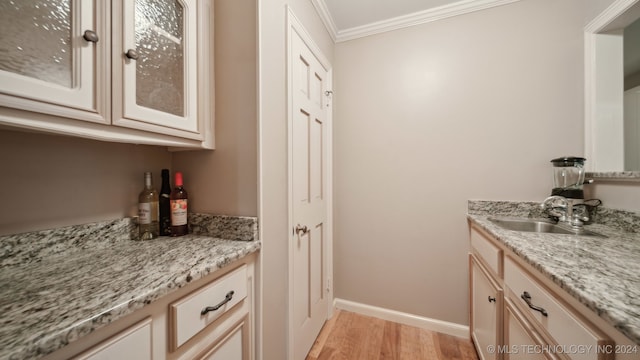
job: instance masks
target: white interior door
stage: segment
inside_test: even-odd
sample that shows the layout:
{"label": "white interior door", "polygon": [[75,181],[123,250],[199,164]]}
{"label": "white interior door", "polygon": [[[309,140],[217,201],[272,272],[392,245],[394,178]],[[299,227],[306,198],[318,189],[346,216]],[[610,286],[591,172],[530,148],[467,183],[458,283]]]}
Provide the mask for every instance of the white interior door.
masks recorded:
{"label": "white interior door", "polygon": [[290,76],[290,99],[291,109],[289,122],[290,138],[290,188],[292,230],[290,241],[291,260],[290,273],[290,330],[293,349],[293,360],[304,359],[314,342],[328,315],[328,301],[326,273],[327,262],[326,253],[328,234],[327,211],[327,134],[328,77],[327,71],[296,31],[292,31],[290,42],[289,72]]}

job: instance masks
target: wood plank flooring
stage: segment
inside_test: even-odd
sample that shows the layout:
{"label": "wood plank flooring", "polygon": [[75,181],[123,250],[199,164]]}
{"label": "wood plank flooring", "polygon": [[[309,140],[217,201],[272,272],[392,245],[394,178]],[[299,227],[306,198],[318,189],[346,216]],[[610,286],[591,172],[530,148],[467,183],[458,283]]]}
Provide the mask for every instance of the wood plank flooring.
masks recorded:
{"label": "wood plank flooring", "polygon": [[306,360],[366,360],[385,359],[412,360],[424,359],[445,360],[453,359],[468,360],[477,360],[478,358],[472,343],[468,340],[411,326],[396,323],[345,311],[337,310],[332,318],[326,322],[308,355]]}

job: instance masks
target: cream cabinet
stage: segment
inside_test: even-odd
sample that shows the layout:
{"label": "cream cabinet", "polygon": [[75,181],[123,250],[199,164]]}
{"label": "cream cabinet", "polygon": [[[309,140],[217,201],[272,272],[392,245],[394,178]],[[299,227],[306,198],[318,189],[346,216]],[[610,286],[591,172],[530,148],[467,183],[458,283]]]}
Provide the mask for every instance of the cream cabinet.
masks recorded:
{"label": "cream cabinet", "polygon": [[470,254],[470,292],[471,296],[470,307],[470,322],[471,336],[481,359],[487,360],[492,359],[500,359],[496,351],[490,351],[490,345],[494,349],[502,344],[501,340],[501,328],[500,324],[502,317],[502,290],[496,281],[480,263],[476,256]]}
{"label": "cream cabinet", "polygon": [[207,276],[187,285],[120,319],[89,334],[59,350],[46,356],[43,360],[60,360],[64,359],[85,360],[116,359],[191,360],[196,359],[255,360],[255,264],[257,253],[246,256]]}
{"label": "cream cabinet", "polygon": [[[212,283],[203,287],[173,303],[169,307],[169,325],[170,331],[169,348],[172,353],[190,341],[197,334],[205,330],[212,324],[220,322],[222,326],[217,329],[214,342],[222,344],[215,350],[224,353],[232,352],[242,354],[242,344],[248,344],[248,340],[239,329],[246,325],[250,308],[241,306],[247,297],[248,291],[247,274],[248,270],[247,266],[243,265]],[[227,331],[232,332],[225,341],[220,340],[225,337]],[[234,340],[237,336],[241,340]]]}
{"label": "cream cabinet", "polygon": [[243,321],[230,331],[227,335],[222,338],[210,349],[206,351],[203,355],[198,357],[199,360],[251,360],[251,354],[248,343],[249,335],[249,327],[247,322]]}
{"label": "cream cabinet", "polygon": [[613,343],[599,329],[584,321],[576,314],[522,268],[510,257],[506,257],[505,262],[505,285],[508,289],[507,295],[523,312],[531,321],[532,327],[538,329],[537,333],[542,337],[550,339],[549,343],[561,345],[552,349],[556,352],[577,360],[603,359],[610,358],[612,354],[597,353],[597,349],[601,349]]}
{"label": "cream cabinet", "polygon": [[[56,0],[52,1],[28,0],[24,1],[3,1],[0,5],[0,31],[3,35],[0,39],[0,106],[7,107],[1,109],[0,116],[2,123],[21,126],[19,115],[30,116],[9,109],[18,109],[30,112],[60,116],[104,124],[108,123],[109,111],[107,105],[110,88],[107,70],[109,66],[110,40],[108,23],[110,12],[105,1]],[[25,127],[36,127],[37,120],[24,122]],[[54,126],[43,121],[42,128]]]}
{"label": "cream cabinet", "polygon": [[[616,349],[614,338],[621,339],[613,328],[609,328],[586,309],[582,309],[583,305],[569,305],[576,300],[567,294],[563,294],[561,289],[530,268],[513,253],[485,231],[470,223],[470,242],[471,246],[470,263],[470,334],[481,359],[561,359],[584,360],[626,359],[624,355],[617,356],[613,351],[600,351],[604,349]],[[496,308],[487,305],[487,295]],[[496,294],[494,302],[492,294]]]}
{"label": "cream cabinet", "polygon": [[536,360],[555,359],[548,353],[536,352],[535,349],[540,348],[545,343],[533,329],[533,328],[520,312],[510,299],[506,299],[504,303],[504,343],[509,345],[504,347],[503,356],[504,360]]}
{"label": "cream cabinet", "polygon": [[152,360],[151,331],[151,319],[149,318],[121,332],[97,346],[77,357],[73,360],[97,360],[120,359],[124,359],[128,358],[140,360]]}
{"label": "cream cabinet", "polygon": [[195,148],[213,148],[212,94],[213,82],[213,9],[211,0],[158,1],[142,0],[109,1],[105,0],[29,0],[3,3],[0,7],[0,31],[7,36],[0,37],[0,124],[33,130],[111,141]]}

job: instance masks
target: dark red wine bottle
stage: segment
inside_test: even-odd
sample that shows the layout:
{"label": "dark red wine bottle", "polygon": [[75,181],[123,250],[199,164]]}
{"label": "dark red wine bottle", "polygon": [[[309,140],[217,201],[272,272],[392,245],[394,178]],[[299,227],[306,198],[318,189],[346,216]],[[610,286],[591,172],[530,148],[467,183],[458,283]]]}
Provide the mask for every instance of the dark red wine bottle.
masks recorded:
{"label": "dark red wine bottle", "polygon": [[175,178],[174,187],[170,195],[171,221],[171,236],[182,236],[188,234],[188,196],[186,191],[183,186],[183,178],[181,172],[175,172]]}
{"label": "dark red wine bottle", "polygon": [[171,190],[169,169],[162,169],[161,174],[162,181],[159,199],[159,213],[160,217],[159,221],[160,229],[160,236],[169,236],[171,233],[171,213],[170,198]]}

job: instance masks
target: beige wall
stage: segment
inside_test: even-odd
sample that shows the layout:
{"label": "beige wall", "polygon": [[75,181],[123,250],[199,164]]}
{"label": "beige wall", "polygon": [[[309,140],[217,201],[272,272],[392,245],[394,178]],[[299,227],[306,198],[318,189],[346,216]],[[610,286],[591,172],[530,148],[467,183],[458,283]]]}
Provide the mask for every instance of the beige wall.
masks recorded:
{"label": "beige wall", "polygon": [[185,187],[189,193],[191,211],[232,215],[257,216],[257,210],[257,67],[257,5],[255,0],[215,0],[215,119],[216,149],[212,151],[190,151],[173,154],[173,167],[175,171],[182,171],[184,175]]}
{"label": "beige wall", "polygon": [[259,108],[260,123],[259,127],[260,198],[259,202],[260,234],[263,245],[261,250],[262,260],[263,292],[262,297],[262,347],[264,360],[287,359],[287,314],[286,305],[288,301],[288,233],[287,173],[286,68],[285,27],[286,11],[285,5],[289,5],[329,60],[333,58],[333,44],[309,0],[260,0],[259,5],[260,16],[259,27],[260,41],[259,89],[260,93]]}
{"label": "beige wall", "polygon": [[69,137],[0,130],[0,163],[2,167],[0,174],[0,195],[3,204],[0,208],[0,234],[10,234],[124,217],[136,214],[138,194],[143,188],[143,172],[153,171],[155,183],[159,186],[161,168],[170,168],[171,156],[166,148],[149,146],[109,143]]}
{"label": "beige wall", "polygon": [[460,324],[468,324],[467,258],[468,238],[465,216],[468,199],[484,199],[540,201],[549,195],[552,185],[550,159],[561,155],[583,154],[583,26],[603,7],[600,1],[585,7],[584,1],[525,0],[512,4],[405,29],[337,44],[334,57],[334,154],[335,215],[334,252],[335,297]]}

